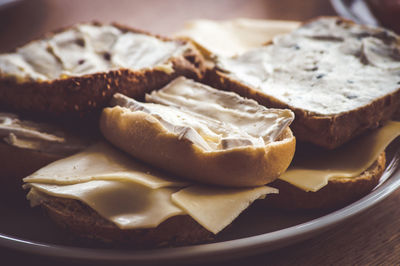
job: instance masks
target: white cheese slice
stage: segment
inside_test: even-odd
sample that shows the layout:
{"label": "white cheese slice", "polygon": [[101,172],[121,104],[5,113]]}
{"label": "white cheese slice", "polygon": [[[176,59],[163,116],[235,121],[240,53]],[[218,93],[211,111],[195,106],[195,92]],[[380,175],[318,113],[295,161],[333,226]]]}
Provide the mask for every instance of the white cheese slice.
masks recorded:
{"label": "white cheese slice", "polygon": [[390,121],[382,127],[361,136],[337,149],[309,153],[301,156],[295,156],[295,160],[285,173],[278,178],[306,191],[317,191],[329,183],[327,182],[333,178],[351,178],[359,175],[368,168],[393,140],[400,135],[400,122]]}
{"label": "white cheese slice", "polygon": [[141,184],[154,189],[164,187],[181,187],[188,184],[185,182],[175,180],[143,164],[133,160],[129,157],[114,149],[106,143],[99,143],[77,154],[55,162],[37,171],[28,177],[24,178],[24,182],[31,183],[58,184],[57,185],[75,184],[95,180],[112,180],[129,181]]}
{"label": "white cheese slice", "polygon": [[254,201],[270,193],[278,193],[278,190],[273,188],[264,186],[255,188],[233,189],[205,186],[193,186],[183,189],[172,195],[172,201],[183,209],[195,220],[204,227],[215,234],[220,231],[228,225],[243,211]]}
{"label": "white cheese slice", "polygon": [[[165,188],[153,189],[137,183],[122,181],[110,181],[97,180],[93,181],[61,186],[57,185],[41,184],[29,184],[33,189],[28,196],[28,200],[36,190],[49,195],[64,198],[76,199],[85,203],[106,219],[113,222],[121,229],[140,228],[154,228],[170,217],[184,214],[184,212],[171,201],[171,195],[179,188]],[[35,201],[31,201],[31,204],[35,205]]]}
{"label": "white cheese slice", "polygon": [[189,38],[208,53],[225,56],[231,56],[245,52],[249,49],[263,45],[272,39],[275,35],[289,32],[299,26],[300,22],[273,20],[267,20],[247,19],[242,18],[238,19],[221,21],[216,21],[200,19],[187,22],[182,30],[175,34],[175,36]]}
{"label": "white cheese slice", "polygon": [[174,180],[154,170],[140,164],[104,143],[100,143],[85,150],[73,156],[57,161],[41,169],[23,180],[28,184],[24,186],[32,188],[28,197],[32,205],[40,205],[40,195],[37,191],[53,196],[81,200],[106,219],[114,223],[121,229],[153,228],[172,216],[187,214],[197,221],[209,231],[217,233],[229,224],[245,209],[255,200],[264,196],[269,193],[276,193],[276,189],[265,187],[239,189],[217,188],[202,186]]}

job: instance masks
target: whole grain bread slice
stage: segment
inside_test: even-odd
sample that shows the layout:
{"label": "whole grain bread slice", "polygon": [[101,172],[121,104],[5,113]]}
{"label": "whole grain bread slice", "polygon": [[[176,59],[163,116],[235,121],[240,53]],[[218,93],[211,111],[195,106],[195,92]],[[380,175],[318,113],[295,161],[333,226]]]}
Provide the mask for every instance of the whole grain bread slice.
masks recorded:
{"label": "whole grain bread slice", "polygon": [[[391,118],[400,104],[399,70],[395,68],[393,72],[393,76],[389,79],[391,88],[387,93],[376,96],[372,101],[352,109],[327,114],[319,113],[311,109],[299,107],[269,94],[267,85],[264,91],[256,88],[252,85],[243,81],[219,64],[217,59],[217,66],[206,75],[205,82],[217,88],[236,92],[245,97],[251,98],[268,107],[279,108],[289,108],[295,113],[296,118],[292,125],[293,133],[299,141],[306,141],[327,148],[332,149],[339,146],[365,131],[369,129],[378,127],[381,123]],[[318,23],[325,23],[325,21],[349,31],[350,35],[359,40],[369,38],[374,42],[379,42],[387,46],[387,52],[395,64],[399,65],[400,37],[384,29],[357,25],[351,21],[336,17],[323,17],[306,22],[300,29],[304,31],[310,31],[314,26],[318,36],[311,37],[318,41],[326,41],[329,49],[329,41],[336,43],[342,41],[342,37],[337,37],[334,29],[329,32],[318,29]],[[311,75],[309,79],[310,84],[309,88],[318,88],[325,76],[329,76],[330,73],[318,73],[318,66],[314,66],[304,70]],[[366,89],[366,86],[375,86],[371,83],[364,86],[360,86],[345,96],[351,101],[357,102],[357,93]],[[357,51],[352,51],[362,64],[369,64],[366,56],[362,54],[357,54]],[[286,71],[291,62],[287,62],[279,66],[277,71]],[[289,76],[282,85],[288,86],[292,84],[297,85],[295,79],[294,83]],[[297,51],[301,55],[301,48],[295,44],[284,43]],[[305,89],[303,94],[293,97],[298,99],[304,96],[315,97]],[[328,103],[330,107],[340,104],[338,100],[333,99]],[[384,83],[375,87],[377,93],[385,88]],[[352,73],[351,69],[346,69],[348,65],[343,65],[345,72]],[[378,79],[383,71],[377,71],[375,75]],[[304,66],[315,63],[304,60]],[[352,86],[353,80],[343,80]],[[285,42],[290,42],[290,33],[285,40]],[[361,79],[372,75],[366,73]],[[274,47],[273,42],[266,46]],[[337,66],[336,60],[332,65]],[[327,51],[319,51],[323,54]],[[314,99],[318,103],[318,99]]]}
{"label": "whole grain bread slice", "polygon": [[[175,44],[181,50],[164,60],[162,65],[143,67],[133,69],[126,67],[115,67],[98,72],[90,73],[61,75],[57,77],[42,80],[28,74],[23,76],[15,75],[6,72],[4,68],[8,62],[0,62],[0,109],[44,116],[64,116],[69,117],[81,116],[98,111],[107,104],[110,98],[114,93],[119,92],[134,98],[142,98],[148,92],[160,88],[178,76],[184,76],[196,79],[201,79],[204,71],[203,57],[190,43],[180,40],[167,38],[117,24],[104,26],[115,28],[123,34],[132,33],[150,37],[163,43]],[[54,37],[80,26],[77,25],[47,34],[41,39],[33,41],[18,49],[34,44],[51,41]],[[104,51],[102,55],[106,61],[112,60],[110,52]],[[73,45],[85,47],[83,40],[78,37]],[[85,24],[100,28],[104,25],[98,23]],[[51,47],[46,47],[48,54],[54,54]],[[60,63],[60,58],[54,55],[54,62]],[[1,56],[14,56],[15,54],[0,55]],[[22,71],[18,65],[16,72]],[[84,64],[85,60],[77,62]],[[33,64],[41,62],[30,62]]]}
{"label": "whole grain bread slice", "polygon": [[209,242],[213,240],[213,234],[200,225],[188,215],[181,215],[172,217],[163,222],[155,228],[131,229],[124,230],[119,228],[114,224],[101,216],[95,211],[79,200],[55,197],[38,192],[36,193],[40,193],[41,200],[40,205],[45,212],[55,223],[78,239],[93,240],[115,245],[129,245],[129,247],[142,248],[146,248],[166,246],[179,246]]}
{"label": "whole grain bread slice", "polygon": [[264,202],[266,205],[281,209],[292,210],[306,210],[333,209],[342,207],[361,198],[370,192],[373,188],[377,186],[385,168],[386,159],[385,152],[382,152],[374,163],[367,169],[358,176],[353,178],[339,178],[331,179],[325,187],[315,192],[307,192],[296,187],[284,181],[279,179],[270,184],[279,190],[279,194],[274,194],[267,198]]}

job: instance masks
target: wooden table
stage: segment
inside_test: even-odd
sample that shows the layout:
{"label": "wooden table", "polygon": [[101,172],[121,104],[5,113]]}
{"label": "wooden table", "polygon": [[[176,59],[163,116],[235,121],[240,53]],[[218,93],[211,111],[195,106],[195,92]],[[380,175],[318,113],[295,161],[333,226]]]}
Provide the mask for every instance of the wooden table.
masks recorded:
{"label": "wooden table", "polygon": [[[164,1],[160,0],[134,1],[107,1],[103,0],[95,1],[83,0],[61,1],[34,0],[21,2],[0,10],[0,52],[7,51],[18,45],[38,36],[44,32],[77,22],[94,20],[107,22],[114,21],[144,29],[161,34],[169,34],[181,28],[184,21],[197,18],[224,19],[243,17],[277,19],[304,20],[319,15],[333,15],[334,13],[328,1],[314,0],[295,1],[287,0],[249,0],[245,1],[235,0],[210,0],[194,1],[182,0]],[[227,265],[317,265],[334,264],[338,265],[371,264],[400,264],[400,191],[397,191],[382,202],[366,212],[310,240],[272,252],[242,259],[226,262]],[[55,261],[44,257],[34,256],[0,247],[1,265],[10,265],[1,263],[8,261],[16,265],[70,265],[67,261]]]}

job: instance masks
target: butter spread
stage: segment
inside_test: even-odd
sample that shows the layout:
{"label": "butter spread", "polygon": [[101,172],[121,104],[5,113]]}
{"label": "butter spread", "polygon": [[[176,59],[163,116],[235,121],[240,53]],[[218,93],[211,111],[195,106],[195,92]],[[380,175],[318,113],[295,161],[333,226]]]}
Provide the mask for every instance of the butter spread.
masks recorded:
{"label": "butter spread", "polygon": [[39,170],[30,176],[24,179],[25,187],[31,189],[27,196],[33,206],[39,205],[43,194],[64,198],[76,199],[85,203],[106,219],[112,222],[122,229],[147,228],[153,228],[171,216],[187,214],[197,221],[208,230],[216,234],[235,219],[239,214],[255,200],[259,198],[264,198],[266,194],[277,193],[276,189],[264,187],[238,189],[201,186],[194,183],[182,182],[166,176],[135,161],[104,143],[100,143],[72,156],[55,162]]}
{"label": "butter spread", "polygon": [[296,155],[291,165],[286,172],[282,174],[279,178],[305,191],[317,191],[328,184],[328,180],[340,178],[352,178],[357,176],[370,167],[377,158],[394,139],[400,135],[400,122],[390,121],[382,127],[367,133],[340,147],[334,150],[328,150],[316,149],[303,154],[298,148]]}
{"label": "butter spread", "polygon": [[169,59],[182,53],[187,49],[187,45],[176,41],[163,40],[142,33],[124,32],[116,27],[108,25],[78,24],[64,31],[42,40],[33,41],[17,49],[15,53],[0,55],[0,74],[4,76],[13,76],[19,79],[48,80],[72,76],[77,76],[108,71],[121,68],[125,68],[137,70],[154,67],[171,71]]}
{"label": "butter spread", "polygon": [[69,155],[85,148],[89,145],[88,142],[83,139],[67,133],[60,128],[49,124],[20,119],[17,115],[10,113],[0,113],[0,136],[4,142],[16,147],[60,155]]}
{"label": "butter spread", "polygon": [[217,90],[205,85],[181,77],[176,79],[162,89],[146,95],[146,103],[141,103],[120,94],[114,96],[113,103],[129,108],[133,111],[142,111],[150,114],[158,120],[168,130],[182,138],[188,139],[206,151],[223,150],[243,146],[250,146],[261,147],[278,139],[283,130],[287,128],[294,118],[293,114],[290,110],[278,109],[268,109],[251,100],[243,98],[234,93]]}
{"label": "butter spread", "polygon": [[271,40],[275,35],[288,32],[299,26],[300,22],[273,20],[262,20],[238,18],[240,19],[216,21],[201,19],[190,21],[185,24],[183,29],[175,34],[175,36],[189,38],[209,54],[212,54],[224,56],[231,56],[245,52],[249,49],[261,46]]}
{"label": "butter spread", "polygon": [[333,18],[321,18],[301,27],[289,34],[276,36],[271,45],[253,49],[238,56],[227,58],[221,57],[217,58],[217,67],[231,77],[270,97],[276,98],[294,108],[299,108],[318,115],[329,115],[343,113],[369,104],[379,97],[395,92],[399,89],[400,75],[400,54],[398,46],[399,38],[393,33],[382,29],[349,24],[339,19]]}

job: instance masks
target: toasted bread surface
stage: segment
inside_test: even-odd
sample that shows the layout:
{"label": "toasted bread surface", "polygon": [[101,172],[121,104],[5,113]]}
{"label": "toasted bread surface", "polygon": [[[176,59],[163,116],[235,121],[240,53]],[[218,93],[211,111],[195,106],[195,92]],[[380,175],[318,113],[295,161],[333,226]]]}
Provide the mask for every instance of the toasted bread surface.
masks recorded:
{"label": "toasted bread surface", "polygon": [[[253,87],[249,83],[245,83],[228,73],[223,69],[217,67],[208,73],[205,79],[207,83],[215,87],[236,92],[245,97],[251,98],[268,107],[281,108],[289,108],[296,114],[296,118],[292,125],[294,135],[301,141],[306,141],[330,149],[336,148],[346,142],[370,128],[375,128],[385,121],[391,118],[399,105],[400,99],[400,89],[396,84],[397,81],[393,81],[393,85],[398,88],[382,96],[376,98],[369,103],[351,110],[336,113],[326,114],[321,114],[306,108],[300,108],[285,101],[279,99]],[[357,25],[361,29],[365,29],[365,36],[359,38],[374,36],[384,42],[391,43],[398,50],[400,46],[400,40],[397,36],[382,29],[363,27]],[[357,26],[353,22],[340,18],[336,18],[338,25],[346,25],[350,30]],[[330,72],[319,75],[316,74],[309,82],[318,82],[323,79],[324,75],[329,76]],[[329,32],[320,32],[321,36],[316,36],[320,39],[332,37]],[[308,73],[318,72],[318,66],[305,71]],[[339,101],[331,100],[332,106],[337,105]],[[352,100],[358,98],[352,95],[347,97]],[[313,20],[309,22],[312,23],[318,20]],[[376,75],[381,75],[379,70]],[[304,28],[308,27],[308,22]],[[353,81],[349,80],[349,84]],[[317,84],[314,88],[318,88]]]}
{"label": "toasted bread surface", "polygon": [[[160,88],[178,76],[186,76],[195,79],[200,79],[204,73],[203,57],[193,46],[180,40],[174,40],[177,44],[185,48],[183,52],[167,59],[164,63],[170,65],[172,69],[165,69],[158,67],[143,67],[139,69],[131,69],[122,67],[94,73],[42,80],[31,78],[21,80],[16,76],[0,74],[0,103],[2,109],[45,116],[84,116],[88,113],[97,112],[103,107],[107,105],[109,100],[114,93],[120,92],[134,98],[141,98],[148,92]],[[124,26],[114,24],[113,26],[124,32],[138,33],[154,37],[162,41],[172,41],[170,39],[154,35]],[[56,34],[69,29],[64,29],[55,33],[47,34],[46,38],[51,38]]]}
{"label": "toasted bread surface", "polygon": [[353,178],[339,178],[331,179],[326,186],[316,192],[306,192],[284,181],[279,179],[273,182],[271,185],[279,190],[279,194],[271,195],[265,202],[267,205],[282,209],[295,210],[306,210],[329,209],[333,209],[338,208],[355,201],[366,195],[378,184],[379,180],[383,173],[386,161],[385,152],[383,152],[372,165],[358,176]]}

